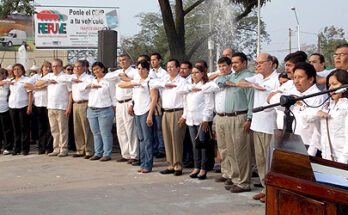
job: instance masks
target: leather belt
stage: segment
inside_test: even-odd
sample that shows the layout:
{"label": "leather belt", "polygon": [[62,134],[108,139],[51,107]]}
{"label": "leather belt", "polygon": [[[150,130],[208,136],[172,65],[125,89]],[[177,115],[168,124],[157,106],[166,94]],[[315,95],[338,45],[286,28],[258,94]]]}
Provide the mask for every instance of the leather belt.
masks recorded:
{"label": "leather belt", "polygon": [[230,113],[216,113],[217,115],[222,117],[224,116],[233,117],[231,116],[236,116],[242,114],[244,114],[248,112],[247,110],[243,111],[237,111]]}
{"label": "leather belt", "polygon": [[89,101],[87,100],[82,100],[80,101],[74,101],[74,103],[78,104],[87,103]]}
{"label": "leather belt", "polygon": [[98,108],[96,107],[88,107],[92,110],[99,110],[104,109],[109,107]]}
{"label": "leather belt", "polygon": [[163,109],[163,112],[174,112],[183,110],[183,108],[176,108],[172,109]]}
{"label": "leather belt", "polygon": [[133,99],[129,98],[131,99],[121,100],[117,100],[118,103],[123,103],[131,101]]}

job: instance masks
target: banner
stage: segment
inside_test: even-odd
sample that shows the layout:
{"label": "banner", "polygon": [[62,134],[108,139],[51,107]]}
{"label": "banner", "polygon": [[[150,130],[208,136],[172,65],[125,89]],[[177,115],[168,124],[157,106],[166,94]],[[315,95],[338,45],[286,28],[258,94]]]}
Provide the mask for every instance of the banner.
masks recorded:
{"label": "banner", "polygon": [[0,51],[18,51],[18,49],[21,45],[25,45],[27,51],[31,51],[34,49],[33,38],[33,21],[31,16],[17,15],[11,15],[4,19],[0,19]]}
{"label": "banner", "polygon": [[107,29],[119,31],[119,8],[102,8],[94,7],[96,8],[84,7],[50,7],[46,6],[44,7],[36,7],[36,14],[34,15],[35,25],[35,45],[36,49],[96,49],[98,45],[98,31]]}

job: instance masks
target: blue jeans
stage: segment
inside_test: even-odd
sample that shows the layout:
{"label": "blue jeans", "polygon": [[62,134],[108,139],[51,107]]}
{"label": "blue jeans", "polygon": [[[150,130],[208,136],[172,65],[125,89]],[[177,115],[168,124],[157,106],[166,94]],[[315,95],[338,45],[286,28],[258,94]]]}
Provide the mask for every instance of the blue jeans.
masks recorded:
{"label": "blue jeans", "polygon": [[135,115],[136,124],[140,147],[140,159],[141,165],[140,163],[140,168],[151,171],[153,166],[153,144],[154,140],[153,135],[153,126],[149,126],[146,124],[146,120],[148,115],[148,112],[142,115]]}
{"label": "blue jeans", "polygon": [[112,151],[113,142],[112,129],[114,115],[114,111],[112,106],[110,106],[110,107],[93,110],[90,108],[87,109],[87,117],[89,121],[90,127],[94,137],[94,141],[95,155],[101,157],[102,155],[105,156],[111,157]]}
{"label": "blue jeans", "polygon": [[[208,170],[208,153],[209,147],[207,148],[200,148],[196,146],[195,139],[197,135],[199,128],[200,127],[195,125],[193,126],[188,126],[191,139],[193,146],[194,166],[195,168],[204,170]],[[204,132],[201,128],[198,138],[200,142],[205,142],[209,141],[210,137],[209,132]]]}
{"label": "blue jeans", "polygon": [[155,116],[154,127],[153,131],[154,131],[153,151],[154,154],[161,153],[165,154],[165,150],[163,138],[162,129],[162,115],[158,116]]}

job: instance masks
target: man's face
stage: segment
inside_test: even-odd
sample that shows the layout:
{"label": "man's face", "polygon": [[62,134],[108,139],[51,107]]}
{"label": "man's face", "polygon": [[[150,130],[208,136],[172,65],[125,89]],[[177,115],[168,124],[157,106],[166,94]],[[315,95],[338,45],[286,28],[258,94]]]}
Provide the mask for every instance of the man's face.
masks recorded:
{"label": "man's face", "polygon": [[180,70],[180,67],[176,67],[175,61],[169,61],[167,64],[167,68],[168,74],[171,76],[169,77],[175,78],[178,74]]}
{"label": "man's face", "polygon": [[232,57],[232,67],[235,72],[238,73],[244,70],[245,68],[246,70],[246,61],[242,62],[240,57],[238,56],[234,57]]}
{"label": "man's face", "polygon": [[259,74],[264,75],[262,76],[266,77],[273,72],[273,68],[272,61],[268,60],[268,55],[266,54],[261,54],[257,57],[256,62],[256,73]]}
{"label": "man's face", "polygon": [[335,68],[337,69],[348,70],[348,47],[341,47],[343,48],[338,48],[335,53],[336,57],[334,58]]}
{"label": "man's face", "polygon": [[218,63],[219,70],[221,74],[226,75],[230,74],[231,72],[231,70],[232,66],[227,64],[228,63],[224,62],[219,64]]}
{"label": "man's face", "polygon": [[129,58],[126,56],[123,56],[119,57],[119,59],[120,67],[125,70],[129,68],[131,64],[131,62],[130,58]]}
{"label": "man's face", "polygon": [[315,68],[316,72],[320,72],[324,70],[325,69],[325,65],[324,61],[322,64],[320,61],[320,57],[317,55],[312,55],[311,57],[310,55],[309,62],[314,68]]}
{"label": "man's face", "polygon": [[151,59],[151,65],[152,67],[157,69],[158,68],[160,67],[161,62],[162,61],[158,59],[157,56],[158,55],[152,55],[150,59]]}
{"label": "man's face", "polygon": [[188,64],[181,64],[180,68],[180,72],[179,73],[181,77],[185,78],[189,76],[191,74],[192,70],[193,69],[190,69]]}
{"label": "man's face", "polygon": [[305,71],[306,70],[300,69],[296,69],[294,73],[294,80],[293,78],[294,84],[295,86],[298,91],[302,93],[304,92],[311,87],[314,83],[314,79],[313,77],[309,78],[308,77]]}
{"label": "man's face", "polygon": [[290,61],[286,61],[285,66],[285,70],[287,73],[289,79],[293,79],[294,74],[293,69],[295,66],[295,64],[294,63]]}
{"label": "man's face", "polygon": [[228,49],[230,48],[224,50],[222,55],[224,56],[222,57],[227,57],[231,59],[232,61],[232,49]]}
{"label": "man's face", "polygon": [[53,61],[52,64],[52,70],[55,75],[58,75],[62,70],[62,65],[60,65],[60,63],[56,61]]}
{"label": "man's face", "polygon": [[84,72],[84,68],[82,66],[80,62],[76,62],[74,65],[74,73],[78,75],[80,75]]}

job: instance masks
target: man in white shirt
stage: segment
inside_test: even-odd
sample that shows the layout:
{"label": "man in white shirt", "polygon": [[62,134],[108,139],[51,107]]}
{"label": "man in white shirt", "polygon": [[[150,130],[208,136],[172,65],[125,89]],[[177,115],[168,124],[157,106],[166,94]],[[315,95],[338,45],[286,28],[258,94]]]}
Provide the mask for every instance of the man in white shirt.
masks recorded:
{"label": "man in white shirt", "polygon": [[[265,188],[266,162],[269,147],[273,132],[276,127],[276,114],[274,109],[270,111],[262,111],[257,113],[253,113],[251,125],[251,130],[255,132],[253,132],[253,136],[255,151],[256,164],[261,184]],[[272,56],[268,54],[264,53],[258,56],[256,60],[256,75],[246,78],[242,80],[236,84],[237,87],[246,88],[255,88],[254,99],[254,108],[262,106],[266,103],[267,98],[270,92],[278,88],[279,86],[278,74],[273,67]],[[260,200],[265,203],[265,190],[263,188],[262,192],[253,196],[254,200]]]}
{"label": "man in white shirt", "polygon": [[335,67],[336,69],[340,69],[348,71],[348,44],[346,43],[347,44],[342,44],[338,46],[337,45],[336,51],[334,55],[334,59]]}
{"label": "man in white shirt", "polygon": [[158,53],[152,53],[150,59],[151,59],[151,63],[152,69],[150,70],[149,77],[153,78],[152,77],[153,74],[157,75],[155,77],[162,79],[163,78],[166,76],[168,76],[168,72],[161,67],[162,59],[161,55]]}
{"label": "man in white shirt", "polygon": [[74,65],[74,73],[72,76],[73,81],[72,86],[73,111],[74,134],[76,149],[76,154],[73,154],[73,157],[80,157],[85,156],[85,160],[91,158],[94,153],[93,135],[91,131],[87,117],[87,113],[89,93],[89,89],[82,90],[86,82],[88,83],[93,77],[87,74],[87,66],[83,60],[78,60]]}
{"label": "man in white shirt", "polygon": [[68,136],[69,130],[68,125],[68,121],[71,110],[72,97],[70,84],[64,82],[60,82],[59,78],[63,76],[67,76],[63,70],[63,64],[62,60],[58,59],[54,59],[52,63],[52,69],[53,73],[49,73],[40,80],[36,82],[35,86],[40,86],[47,85],[48,99],[47,104],[49,123],[50,121],[50,127],[53,138],[53,152],[48,154],[50,156],[55,156],[64,157],[68,155]]}
{"label": "man in white shirt", "polygon": [[118,87],[119,82],[128,82],[134,79],[139,76],[138,71],[131,67],[131,58],[127,54],[123,54],[119,56],[119,62],[121,67],[122,68],[114,72],[108,73],[104,76],[105,80],[116,82],[116,98],[117,102],[116,107],[116,118],[117,134],[120,146],[121,152],[121,158],[116,161],[121,162],[128,162],[129,164],[136,165],[139,163],[139,145],[137,136],[136,131],[135,123],[132,100],[132,89],[127,89]]}
{"label": "man in white shirt", "polygon": [[[223,57],[227,57],[232,60],[233,51],[232,48],[227,48],[223,51],[222,56]],[[219,76],[222,75],[220,71],[218,69],[217,71],[210,73],[208,73],[208,76],[210,81],[213,80]],[[230,70],[233,72],[233,69]]]}

